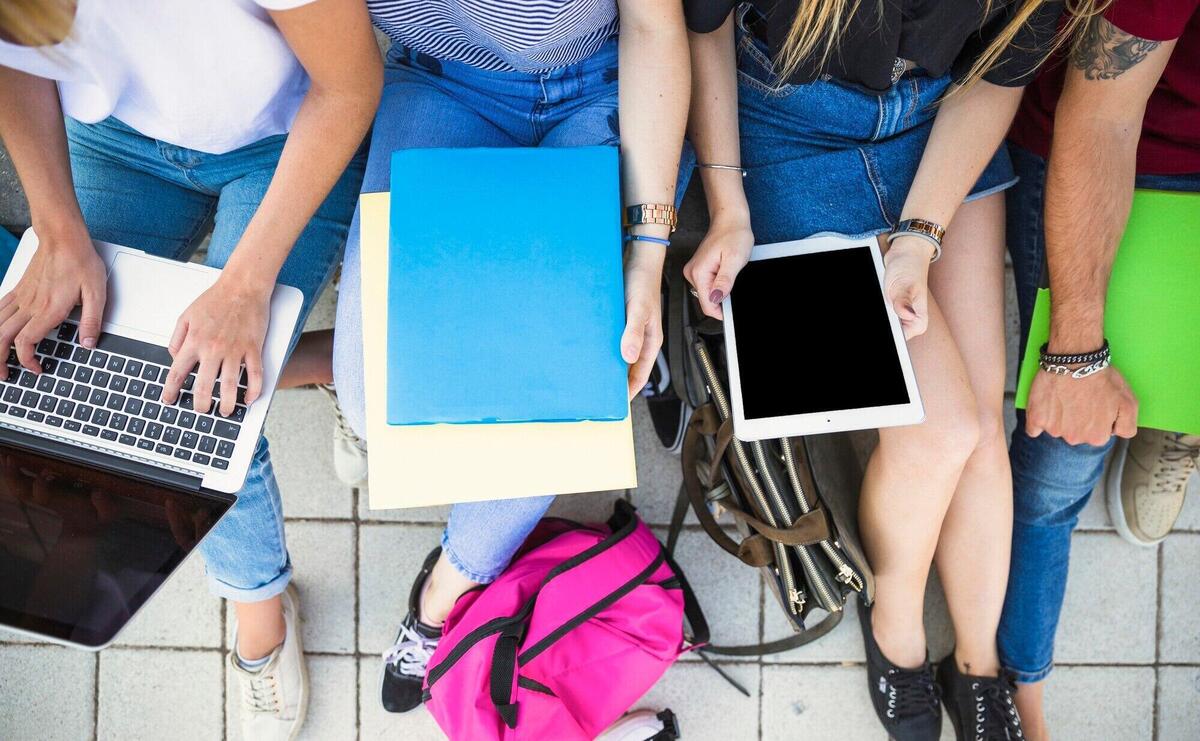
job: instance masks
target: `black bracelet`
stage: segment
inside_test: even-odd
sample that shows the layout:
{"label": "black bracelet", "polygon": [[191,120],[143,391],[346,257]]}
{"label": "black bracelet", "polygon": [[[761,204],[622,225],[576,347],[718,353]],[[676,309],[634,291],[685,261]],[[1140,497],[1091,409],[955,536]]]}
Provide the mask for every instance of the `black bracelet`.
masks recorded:
{"label": "black bracelet", "polygon": [[1074,354],[1054,354],[1048,353],[1048,342],[1043,344],[1040,349],[1040,358],[1042,362],[1055,365],[1070,365],[1082,363],[1095,363],[1111,356],[1110,347],[1106,338],[1102,346],[1097,350],[1086,353]]}

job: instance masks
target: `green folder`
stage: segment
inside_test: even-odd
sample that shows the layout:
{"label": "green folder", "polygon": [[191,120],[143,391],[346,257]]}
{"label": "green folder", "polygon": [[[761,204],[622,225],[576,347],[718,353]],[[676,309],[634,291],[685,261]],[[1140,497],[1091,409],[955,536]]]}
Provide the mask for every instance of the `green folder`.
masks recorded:
{"label": "green folder", "polygon": [[[1114,365],[1129,382],[1139,402],[1138,426],[1200,435],[1200,194],[1139,190],[1134,195],[1131,213],[1113,268],[1106,304],[1105,333],[1112,347]],[[1030,384],[1038,368],[1039,349],[1049,335],[1050,289],[1041,287],[1038,294],[1018,385],[1016,407],[1026,408]]]}

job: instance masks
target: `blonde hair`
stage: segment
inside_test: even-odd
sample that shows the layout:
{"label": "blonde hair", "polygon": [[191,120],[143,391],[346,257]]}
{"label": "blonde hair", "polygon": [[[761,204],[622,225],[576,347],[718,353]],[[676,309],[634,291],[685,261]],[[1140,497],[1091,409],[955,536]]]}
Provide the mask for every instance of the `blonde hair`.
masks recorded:
{"label": "blonde hair", "polygon": [[[799,0],[797,11],[776,63],[780,80],[790,78],[802,63],[814,56],[819,59],[819,67],[823,68],[833,53],[850,20],[861,7],[863,0]],[[1047,0],[1013,0],[1020,4],[1010,20],[974,63],[960,83],[960,89],[968,88],[974,84],[996,64],[1004,50],[1011,44],[1021,28]],[[1068,19],[1059,30],[1047,54],[1051,53],[1066,40],[1073,37],[1077,28],[1104,10],[1112,0],[1066,0]],[[995,0],[985,0],[984,17],[991,11]],[[883,16],[883,0],[878,0],[878,18]]]}
{"label": "blonde hair", "polygon": [[76,0],[0,0],[0,36],[17,44],[34,47],[52,45],[62,42],[69,34],[75,17],[76,7]]}

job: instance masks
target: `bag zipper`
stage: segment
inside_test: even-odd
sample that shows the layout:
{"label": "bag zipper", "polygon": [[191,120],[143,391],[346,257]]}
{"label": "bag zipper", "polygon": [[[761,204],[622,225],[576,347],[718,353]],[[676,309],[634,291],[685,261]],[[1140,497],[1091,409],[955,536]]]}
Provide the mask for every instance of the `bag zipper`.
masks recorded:
{"label": "bag zipper", "polygon": [[[855,591],[861,593],[864,587],[863,579],[841,554],[837,552],[833,544],[827,539],[821,541],[820,545],[822,549],[838,571],[836,579],[849,586]],[[801,510],[806,514],[811,510],[799,478],[790,439],[785,437],[782,441],[783,457],[791,483],[798,496]]]}
{"label": "bag zipper", "polygon": [[[806,601],[805,593],[799,588],[790,560],[787,556],[786,547],[779,543],[771,542],[776,554],[776,564],[786,591],[786,603],[792,615],[800,615]],[[703,341],[697,340],[694,345],[708,388],[722,421],[731,418],[731,410]],[[731,441],[736,457],[744,473],[759,507],[772,527],[780,527],[772,509],[765,496],[742,443],[734,436]],[[779,512],[786,512],[787,508],[775,490],[776,504]]]}

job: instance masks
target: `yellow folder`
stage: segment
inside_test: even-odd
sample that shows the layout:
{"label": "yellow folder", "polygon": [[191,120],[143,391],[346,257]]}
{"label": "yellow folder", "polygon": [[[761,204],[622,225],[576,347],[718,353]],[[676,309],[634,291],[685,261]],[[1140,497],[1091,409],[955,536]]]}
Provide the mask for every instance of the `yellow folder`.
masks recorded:
{"label": "yellow folder", "polygon": [[388,426],[386,417],[389,193],[364,194],[360,199],[363,337],[367,434],[370,453],[368,475],[370,509],[418,507],[472,501],[631,488],[637,486],[631,418],[618,421],[497,424],[443,424],[412,426]]}

